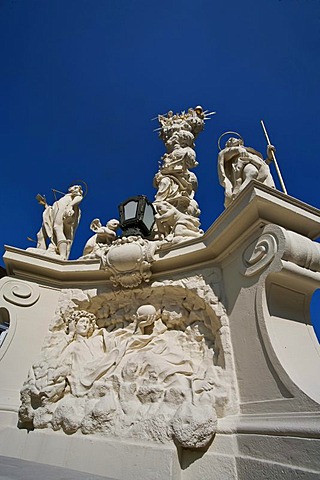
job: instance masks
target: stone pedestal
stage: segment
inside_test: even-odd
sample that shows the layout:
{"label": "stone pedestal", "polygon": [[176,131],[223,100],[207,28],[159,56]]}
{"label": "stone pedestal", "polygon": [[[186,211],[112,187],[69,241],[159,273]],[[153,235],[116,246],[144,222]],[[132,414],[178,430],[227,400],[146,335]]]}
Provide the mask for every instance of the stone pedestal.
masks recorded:
{"label": "stone pedestal", "polygon": [[[312,294],[320,286],[320,245],[312,240],[320,235],[320,212],[297,200],[253,181],[223,213],[203,236],[174,246],[163,247],[155,252],[152,264],[150,281],[128,289],[113,286],[108,271],[101,269],[97,260],[63,261],[8,247],[4,256],[8,273],[0,282],[0,311],[2,319],[11,319],[8,334],[0,350],[0,456],[33,462],[30,468],[53,466],[72,470],[76,478],[83,478],[83,473],[119,480],[167,480],[260,479],[318,479],[320,475],[320,347],[311,325],[309,307]],[[129,316],[133,304],[156,303],[156,307],[176,314],[178,307],[188,312],[188,322],[202,323],[213,334],[217,367],[225,379],[223,399],[215,404],[217,421],[215,433],[205,447],[188,448],[163,439],[112,437],[98,432],[85,435],[79,430],[72,435],[45,427],[31,431],[17,426],[21,390],[31,367],[40,356],[55,315],[71,301],[77,300],[79,307],[92,311],[102,305],[114,305],[115,314],[108,312],[109,318],[126,308]]]}

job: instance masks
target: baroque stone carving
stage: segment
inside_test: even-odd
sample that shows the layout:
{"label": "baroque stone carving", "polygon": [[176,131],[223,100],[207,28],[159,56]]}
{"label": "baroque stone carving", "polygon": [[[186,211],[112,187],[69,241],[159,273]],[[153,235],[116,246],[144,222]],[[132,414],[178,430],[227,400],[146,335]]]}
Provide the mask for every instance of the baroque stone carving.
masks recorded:
{"label": "baroque stone carving", "polygon": [[318,243],[295,232],[289,231],[279,226],[270,224],[264,228],[262,235],[251,243],[245,250],[242,256],[243,264],[243,268],[242,273],[246,276],[251,276],[259,273],[267,267],[274,259],[277,253],[280,260],[293,263],[306,269],[317,272],[320,272],[320,248]]}
{"label": "baroque stone carving", "polygon": [[[320,272],[320,248],[319,243],[312,240],[294,232],[286,230],[278,226],[277,233],[280,237],[279,229],[285,237],[286,244],[285,249],[283,253],[283,259],[294,263],[304,268],[309,269],[316,272]],[[274,226],[269,228],[274,230],[275,230]]]}
{"label": "baroque stone carving", "polygon": [[197,238],[203,234],[203,230],[200,229],[200,222],[198,218],[181,212],[167,201],[164,201],[157,204],[157,214],[155,215],[157,231],[159,237],[171,242],[176,243],[192,238]]}
{"label": "baroque stone carving", "polygon": [[83,256],[79,259],[94,258],[99,258],[101,262],[101,268],[110,273],[110,278],[114,286],[121,286],[125,288],[132,288],[137,286],[143,282],[149,282],[151,275],[151,265],[154,259],[154,254],[159,242],[146,240],[140,236],[134,236],[134,235],[117,238],[115,231],[116,231],[119,225],[119,221],[114,219],[110,220],[104,228],[99,219],[93,219],[90,228],[97,233],[89,239],[85,246]]}
{"label": "baroque stone carving", "polygon": [[252,276],[257,274],[267,267],[271,262],[274,258],[277,251],[277,241],[275,236],[269,233],[264,233],[256,240],[249,245],[245,250],[242,257],[245,268],[244,272],[243,272],[245,276]]}
{"label": "baroque stone carving", "polygon": [[166,115],[159,115],[160,131],[159,136],[164,141],[167,151],[162,158],[162,162],[157,173],[154,178],[154,185],[157,189],[154,205],[157,211],[156,220],[156,226],[157,238],[177,243],[187,239],[201,236],[203,232],[200,228],[200,222],[198,218],[200,214],[200,209],[194,197],[198,186],[197,177],[190,170],[198,165],[194,148],[194,140],[204,127],[204,123],[210,114],[198,106],[180,114],[175,114],[171,111]]}
{"label": "baroque stone carving", "polygon": [[116,231],[119,226],[119,221],[115,219],[112,219],[107,222],[106,226],[103,226],[98,218],[97,218],[92,221],[90,225],[90,229],[96,233],[86,242],[83,253],[83,258],[101,258],[103,254],[103,249],[106,245],[110,245],[117,238]]}
{"label": "baroque stone carving", "polygon": [[37,235],[37,248],[28,248],[27,250],[50,256],[57,256],[66,261],[69,257],[71,248],[80,219],[81,213],[79,205],[83,198],[83,192],[80,185],[74,185],[68,188],[68,193],[58,200],[54,202],[52,206],[48,205],[45,198],[39,194],[36,197],[40,204],[44,206],[43,221],[41,228]]}
{"label": "baroque stone carving", "polygon": [[[110,292],[78,302],[78,310],[65,307],[59,310],[50,328],[50,333],[37,362],[33,365],[21,392],[21,405],[19,415],[21,425],[30,428],[44,428],[61,429],[67,433],[98,434],[146,439],[163,442],[174,440],[184,448],[198,448],[207,445],[216,432],[217,418],[235,412],[237,408],[235,400],[232,396],[233,384],[228,349],[224,347],[227,325],[223,311],[208,285],[201,284],[202,298],[183,287],[183,283],[171,281],[166,285],[155,284],[144,291],[125,290],[121,296],[115,292]],[[220,309],[221,323],[212,309],[213,304],[216,310]]]}
{"label": "baroque stone carving", "polygon": [[148,282],[152,276],[151,265],[154,259],[154,253],[159,243],[149,241],[139,236],[130,236],[120,238],[112,242],[112,244],[104,247],[100,244],[99,249],[99,255],[101,259],[102,268],[111,273],[111,280],[114,286],[121,286],[125,288],[132,288],[140,285],[143,281]]}
{"label": "baroque stone carving", "polygon": [[251,147],[245,147],[242,138],[236,138],[232,137],[227,140],[224,150],[221,150],[218,156],[218,173],[220,184],[225,188],[225,207],[227,207],[249,183],[253,178],[270,187],[275,188],[274,182],[270,172],[269,165],[272,160],[272,153],[275,149],[272,145],[268,145],[267,150],[267,159],[264,161],[262,154]]}
{"label": "baroque stone carving", "polygon": [[1,292],[5,300],[15,305],[28,307],[36,303],[40,296],[40,291],[38,285],[25,282],[21,282],[17,280],[8,280],[2,285]]}
{"label": "baroque stone carving", "polygon": [[158,244],[149,241],[140,237],[132,236],[127,237],[123,237],[115,241],[111,247],[106,251],[103,261],[104,268],[112,272],[111,280],[113,281],[114,286],[120,285],[127,288],[132,288],[137,286],[143,281],[148,282],[151,277],[151,264],[153,260],[153,254]]}

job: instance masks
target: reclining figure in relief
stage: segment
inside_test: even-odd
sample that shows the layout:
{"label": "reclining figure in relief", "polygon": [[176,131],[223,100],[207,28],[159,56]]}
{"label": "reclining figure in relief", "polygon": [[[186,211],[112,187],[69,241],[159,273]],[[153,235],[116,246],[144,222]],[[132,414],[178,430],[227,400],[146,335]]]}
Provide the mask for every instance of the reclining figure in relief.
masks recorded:
{"label": "reclining figure in relief", "polygon": [[236,138],[232,137],[227,140],[224,150],[221,150],[218,156],[218,170],[219,182],[225,189],[225,207],[227,207],[249,183],[253,178],[272,188],[276,188],[270,171],[269,165],[273,159],[272,154],[275,150],[274,146],[268,144],[267,151],[267,157],[265,161],[261,153],[250,147],[245,147],[242,138]]}
{"label": "reclining figure in relief", "polygon": [[21,426],[28,428],[44,428],[61,429],[66,433],[98,434],[146,439],[163,442],[173,439],[185,448],[198,448],[207,445],[216,432],[217,419],[227,401],[228,393],[224,370],[214,363],[214,352],[207,344],[197,325],[190,325],[181,330],[167,326],[169,319],[152,305],[140,305],[128,326],[98,328],[95,315],[84,310],[74,311],[66,321],[59,320],[41,353],[40,359],[31,369],[21,392],[21,404],[19,415]]}

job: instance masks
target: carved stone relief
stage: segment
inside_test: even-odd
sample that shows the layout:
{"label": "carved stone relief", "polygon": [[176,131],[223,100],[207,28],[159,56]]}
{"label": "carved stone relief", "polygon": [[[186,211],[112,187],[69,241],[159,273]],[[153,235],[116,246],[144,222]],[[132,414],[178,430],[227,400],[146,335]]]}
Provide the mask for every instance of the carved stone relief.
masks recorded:
{"label": "carved stone relief", "polygon": [[151,277],[151,265],[153,261],[153,256],[157,246],[157,242],[152,242],[137,236],[121,237],[114,241],[110,247],[105,249],[102,256],[102,265],[104,269],[111,272],[111,276],[114,286],[120,285],[126,288],[132,288],[137,286],[143,281],[148,282]]}
{"label": "carved stone relief", "polygon": [[135,288],[143,282],[149,282],[151,275],[151,265],[154,259],[155,250],[159,246],[159,242],[155,241],[150,241],[139,236],[125,236],[118,238],[115,233],[119,225],[119,221],[114,219],[108,221],[104,228],[99,219],[93,219],[90,228],[97,233],[89,239],[86,244],[81,259],[99,259],[101,263],[101,268],[108,272],[115,287],[120,286],[126,288]]}
{"label": "carved stone relief", "polygon": [[245,250],[242,257],[244,268],[243,274],[246,276],[252,276],[257,274],[268,266],[274,258],[278,248],[277,243],[276,237],[270,233],[264,233],[257,239],[250,244]]}
{"label": "carved stone relief", "polygon": [[116,231],[119,226],[119,221],[116,219],[112,219],[107,222],[106,226],[103,226],[98,218],[97,218],[92,221],[90,225],[90,229],[95,233],[87,242],[84,248],[83,254],[83,258],[101,258],[103,254],[105,246],[111,244],[117,238]]}
{"label": "carved stone relief", "polygon": [[162,158],[162,162],[157,173],[154,178],[154,185],[157,189],[154,205],[157,212],[156,217],[156,237],[161,240],[176,243],[200,236],[204,233],[200,228],[200,222],[198,218],[200,214],[200,209],[194,197],[198,184],[197,177],[190,169],[195,168],[197,165],[194,141],[198,134],[203,130],[205,120],[214,112],[208,113],[199,106],[176,115],[171,111],[166,115],[159,115],[158,120],[160,124],[159,133],[160,138],[164,141],[167,151]]}
{"label": "carved stone relief", "polygon": [[242,255],[242,262],[243,266],[241,272],[246,276],[252,276],[258,274],[268,266],[278,254],[279,259],[291,262],[302,267],[316,272],[320,271],[320,248],[318,243],[295,232],[290,231],[276,225],[270,224],[264,228],[261,235],[247,246]]}
{"label": "carved stone relief", "polygon": [[197,448],[205,446],[213,437],[216,431],[218,418],[236,412],[238,407],[234,380],[233,361],[230,346],[228,321],[223,307],[218,301],[212,289],[200,275],[189,279],[154,283],[147,288],[116,291],[109,291],[103,294],[72,297],[69,292],[64,294],[64,298],[51,325],[49,334],[38,361],[33,365],[21,392],[21,406],[19,414],[21,425],[27,428],[50,428],[68,433],[99,434],[153,440],[159,442],[175,441],[185,448]]}
{"label": "carved stone relief", "polygon": [[18,280],[13,280],[11,279],[4,282],[1,288],[1,293],[4,299],[9,302],[15,305],[28,307],[32,305],[37,302],[40,296],[40,291],[38,285],[25,282],[26,281],[22,282]]}

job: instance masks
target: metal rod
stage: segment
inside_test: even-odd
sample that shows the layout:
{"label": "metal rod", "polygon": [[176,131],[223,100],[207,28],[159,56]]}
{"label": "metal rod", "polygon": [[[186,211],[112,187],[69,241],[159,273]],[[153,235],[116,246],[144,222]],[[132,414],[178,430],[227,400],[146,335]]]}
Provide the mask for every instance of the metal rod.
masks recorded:
{"label": "metal rod", "polygon": [[[284,183],[278,163],[275,156],[274,152],[272,150],[272,158],[274,162],[275,167],[279,178],[280,183],[284,193],[287,194],[287,191]],[[268,145],[271,145],[271,143],[265,126],[263,120],[261,120],[261,124],[267,141]]]}
{"label": "metal rod", "polygon": [[54,192],[55,192],[59,193],[63,195],[66,195],[65,192],[62,192],[56,189],[52,188],[50,189]]}

